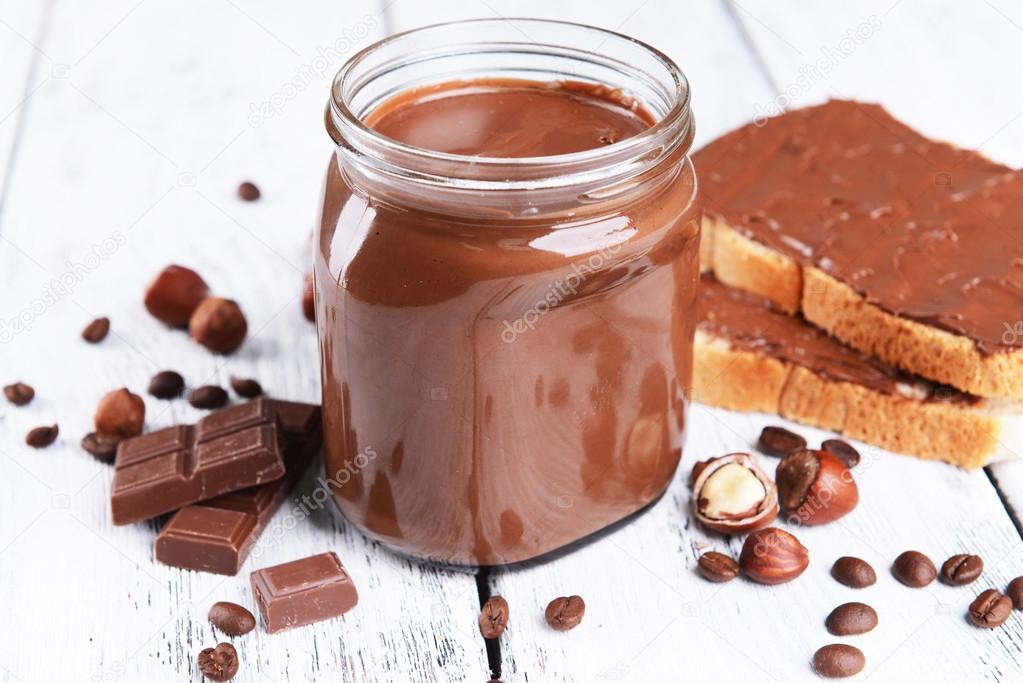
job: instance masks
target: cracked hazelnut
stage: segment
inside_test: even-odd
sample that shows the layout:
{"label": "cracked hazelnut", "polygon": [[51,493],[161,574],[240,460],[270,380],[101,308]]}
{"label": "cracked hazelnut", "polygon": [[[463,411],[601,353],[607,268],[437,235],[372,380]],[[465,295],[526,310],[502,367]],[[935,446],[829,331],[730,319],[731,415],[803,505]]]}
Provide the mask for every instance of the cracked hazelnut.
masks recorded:
{"label": "cracked hazelnut", "polygon": [[826,451],[806,450],[786,457],[779,463],[775,475],[780,505],[789,516],[789,522],[810,525],[818,525],[832,522],[851,512],[859,502],[857,485],[851,473],[841,460]]}
{"label": "cracked hazelnut", "polygon": [[145,403],[141,397],[132,393],[126,387],[107,393],[99,402],[94,418],[95,427],[97,433],[104,436],[125,438],[135,436],[142,432],[145,416]]}
{"label": "cracked hazelnut", "polygon": [[695,517],[707,528],[725,534],[745,533],[768,525],[778,514],[777,492],[775,486],[747,453],[733,453],[708,460],[697,474],[694,484],[693,505]]}
{"label": "cracked hazelnut", "polygon": [[227,354],[238,348],[244,340],[247,332],[247,323],[244,315],[235,301],[217,297],[208,297],[202,301],[192,314],[189,323],[189,331],[192,338],[215,353]]}
{"label": "cracked hazelnut", "polygon": [[188,325],[190,316],[203,299],[208,296],[208,287],[204,280],[193,270],[177,265],[169,265],[160,272],[147,288],[144,300],[145,307],[154,317],[172,327],[183,327]]}
{"label": "cracked hazelnut", "polygon": [[743,572],[749,579],[759,583],[771,585],[780,584],[793,580],[803,573],[809,563],[808,551],[795,536],[783,530],[773,527],[769,527],[755,532],[747,537],[740,554],[739,563]]}

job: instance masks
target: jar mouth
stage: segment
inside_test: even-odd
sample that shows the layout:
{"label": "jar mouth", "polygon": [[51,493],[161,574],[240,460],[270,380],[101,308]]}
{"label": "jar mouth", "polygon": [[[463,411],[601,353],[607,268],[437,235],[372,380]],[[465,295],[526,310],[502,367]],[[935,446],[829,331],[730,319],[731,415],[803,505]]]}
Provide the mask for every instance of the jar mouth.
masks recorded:
{"label": "jar mouth", "polygon": [[[422,27],[390,36],[356,53],[342,66],[333,81],[324,123],[341,154],[349,154],[374,173],[415,182],[476,190],[528,190],[619,181],[642,173],[667,156],[687,153],[693,139],[689,83],[679,67],[666,55],[650,45],[620,33],[578,23],[522,18],[466,20]],[[452,154],[414,146],[380,134],[365,124],[362,118],[388,98],[413,87],[486,77],[513,77],[546,82],[569,81],[592,82],[621,90],[653,113],[657,120],[650,127],[613,144],[565,154],[528,157],[501,157]]]}

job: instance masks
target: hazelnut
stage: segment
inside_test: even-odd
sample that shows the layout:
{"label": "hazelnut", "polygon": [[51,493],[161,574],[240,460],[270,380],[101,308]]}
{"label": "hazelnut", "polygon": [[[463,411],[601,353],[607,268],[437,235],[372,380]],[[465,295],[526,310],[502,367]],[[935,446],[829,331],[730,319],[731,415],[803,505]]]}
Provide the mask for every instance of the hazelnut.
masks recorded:
{"label": "hazelnut", "polygon": [[311,274],[306,276],[302,299],[302,307],[305,318],[311,322],[315,322],[314,282]]}
{"label": "hazelnut", "polygon": [[745,533],[768,525],[778,514],[777,492],[775,486],[764,472],[759,469],[751,457],[744,453],[734,453],[711,459],[703,464],[694,481],[693,508],[696,519],[709,529],[726,534]]}
{"label": "hazelnut", "polygon": [[808,550],[791,534],[775,527],[769,527],[755,532],[747,537],[740,554],[739,563],[742,570],[749,579],[759,583],[771,585],[785,583],[798,577],[807,567],[809,563]]}
{"label": "hazelnut", "polygon": [[193,270],[177,265],[170,265],[163,269],[150,284],[146,291],[144,302],[146,309],[155,317],[171,327],[183,327],[188,324],[190,316],[203,299],[208,296],[208,287],[204,280]]}
{"label": "hazelnut", "polygon": [[789,516],[789,522],[810,525],[825,524],[836,520],[852,511],[859,502],[857,485],[851,473],[842,461],[828,452],[816,450],[806,450],[785,457],[777,467],[775,476],[780,504]]}
{"label": "hazelnut", "polygon": [[95,427],[97,433],[104,436],[125,438],[135,436],[142,432],[145,416],[145,403],[141,397],[132,393],[126,387],[107,393],[99,402],[94,418]]}
{"label": "hazelnut", "polygon": [[189,331],[192,338],[215,353],[230,353],[239,347],[246,336],[247,322],[237,303],[231,300],[217,297],[208,297],[202,301],[192,314],[189,323]]}

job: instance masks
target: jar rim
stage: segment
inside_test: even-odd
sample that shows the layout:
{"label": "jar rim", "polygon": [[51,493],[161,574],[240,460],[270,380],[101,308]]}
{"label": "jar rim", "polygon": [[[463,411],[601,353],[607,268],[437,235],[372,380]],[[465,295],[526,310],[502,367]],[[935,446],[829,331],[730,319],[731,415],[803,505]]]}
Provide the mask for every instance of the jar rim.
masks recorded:
{"label": "jar rim", "polygon": [[[595,173],[594,164],[602,167],[639,162],[646,168],[651,162],[678,151],[680,144],[690,145],[692,140],[689,82],[677,64],[665,54],[647,43],[619,32],[575,22],[525,18],[483,18],[433,24],[398,33],[380,40],[354,54],[340,69],[332,82],[330,99],[325,114],[325,123],[333,141],[382,174],[421,182],[474,189],[525,190],[576,185],[607,177],[606,171]],[[499,157],[464,155],[432,150],[408,144],[381,134],[369,127],[352,108],[346,86],[359,67],[378,53],[401,42],[427,33],[445,29],[509,23],[568,29],[602,37],[603,41],[616,40],[642,51],[654,59],[671,80],[670,106],[652,126],[613,144],[564,154],[526,157]],[[597,60],[605,64],[616,63],[625,69],[628,65],[590,50],[522,41],[519,46],[530,46],[535,54],[546,54],[553,50]],[[527,168],[532,172],[524,180],[516,180]],[[513,43],[501,42],[502,48],[507,49]],[[443,165],[443,171],[437,172],[436,163]]]}

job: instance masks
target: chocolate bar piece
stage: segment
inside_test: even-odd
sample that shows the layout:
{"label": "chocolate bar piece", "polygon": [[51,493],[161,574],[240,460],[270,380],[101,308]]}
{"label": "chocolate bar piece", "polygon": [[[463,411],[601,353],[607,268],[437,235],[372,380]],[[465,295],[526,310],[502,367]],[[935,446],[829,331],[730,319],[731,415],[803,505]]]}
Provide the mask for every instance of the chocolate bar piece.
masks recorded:
{"label": "chocolate bar piece", "polygon": [[268,399],[257,400],[220,410],[203,417],[195,426],[176,426],[128,439],[119,445],[116,457],[111,499],[113,524],[122,525],[143,520],[176,510],[186,505],[280,478],[285,472],[281,451],[282,445],[275,414]]}
{"label": "chocolate bar piece", "polygon": [[335,553],[328,552],[252,572],[250,579],[253,592],[267,632],[272,633],[309,624],[342,615],[358,603],[358,595],[355,586]]}
{"label": "chocolate bar piece", "polygon": [[277,416],[285,444],[284,460],[286,473],[282,478],[262,485],[227,494],[183,508],[176,513],[162,529],[155,542],[155,554],[158,561],[171,566],[228,575],[236,575],[252,546],[308,467],[322,442],[321,408],[311,404],[273,400],[272,407]]}

